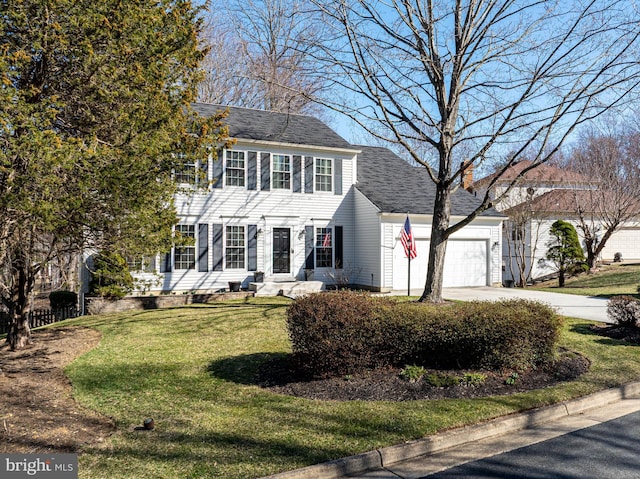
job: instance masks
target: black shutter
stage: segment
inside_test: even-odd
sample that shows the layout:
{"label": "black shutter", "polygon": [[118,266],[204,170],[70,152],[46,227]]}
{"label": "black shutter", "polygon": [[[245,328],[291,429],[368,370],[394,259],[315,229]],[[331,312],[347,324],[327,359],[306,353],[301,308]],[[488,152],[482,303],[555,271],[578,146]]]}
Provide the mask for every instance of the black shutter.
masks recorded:
{"label": "black shutter", "polygon": [[335,269],[344,269],[343,254],[343,226],[334,226],[334,247]]}
{"label": "black shutter", "polygon": [[247,267],[248,271],[257,271],[257,225],[248,225],[247,232],[248,238],[247,242],[248,248],[248,260]]}
{"label": "black shutter", "polygon": [[261,153],[261,190],[266,191],[270,190],[270,181],[271,177],[270,164],[270,153]]}
{"label": "black shutter", "polygon": [[198,224],[198,272],[208,272],[208,224]]}
{"label": "black shutter", "polygon": [[334,166],[334,194],[338,195],[342,195],[343,191],[342,190],[342,159],[337,158],[333,160]]}
{"label": "black shutter", "polygon": [[212,241],[213,263],[213,271],[223,271],[223,224],[212,224]]}
{"label": "black shutter", "polygon": [[293,155],[293,193],[300,193],[302,188],[301,181],[302,177],[301,172],[301,156],[297,155]]}
{"label": "black shutter", "polygon": [[223,168],[224,150],[217,150],[217,158],[213,161],[212,170],[212,184],[213,188],[223,188]]}
{"label": "black shutter", "polygon": [[307,156],[305,158],[305,193],[313,193],[314,181],[314,161],[313,157]]}
{"label": "black shutter", "polygon": [[315,243],[314,230],[314,226],[305,226],[305,259],[306,257],[305,265],[305,269],[314,269],[314,263],[315,265],[314,256],[314,249]]}
{"label": "black shutter", "polygon": [[257,190],[257,152],[253,151],[248,151],[247,172],[247,190]]}
{"label": "black shutter", "polygon": [[171,256],[171,252],[166,252],[168,253],[161,254],[161,258],[160,271],[161,273],[170,272],[172,271]]}

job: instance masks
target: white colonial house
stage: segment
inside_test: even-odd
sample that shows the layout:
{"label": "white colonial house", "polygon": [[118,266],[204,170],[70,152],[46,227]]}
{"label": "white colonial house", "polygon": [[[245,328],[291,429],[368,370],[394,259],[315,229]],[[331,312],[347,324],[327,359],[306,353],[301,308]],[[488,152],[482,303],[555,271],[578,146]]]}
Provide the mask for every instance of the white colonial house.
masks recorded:
{"label": "white colonial house", "polygon": [[[501,201],[494,202],[494,208],[510,218],[504,222],[502,248],[504,273],[503,278],[506,284],[518,283],[522,275],[528,282],[556,272],[554,266],[545,259],[550,239],[550,229],[552,224],[559,219],[572,223],[576,228],[579,238],[584,241],[575,209],[581,204],[586,208],[595,201],[590,194],[599,187],[594,181],[570,170],[546,164],[527,171]],[[617,252],[626,261],[640,261],[640,221],[627,221],[608,240],[598,260],[608,262],[613,261]],[[512,181],[526,168],[531,165],[529,161],[521,161],[510,168],[495,183],[491,193],[492,197],[498,198]],[[473,189],[479,194],[484,194],[488,184],[495,179],[490,175],[473,183]],[[598,228],[600,224],[598,218],[602,213],[584,211],[593,217],[593,227]]]}
{"label": "white colonial house", "polygon": [[[227,119],[230,137],[235,140],[233,147],[220,152],[217,161],[210,158],[179,174],[177,179],[187,184],[196,179],[195,168],[201,168],[206,174],[210,188],[178,195],[176,203],[180,221],[175,230],[193,239],[193,245],[173,248],[171,252],[155,259],[155,273],[141,273],[139,277],[160,278],[149,289],[166,292],[187,291],[212,292],[230,288],[230,282],[259,291],[262,286],[272,283],[301,284],[313,280],[318,287],[346,284],[378,291],[406,290],[408,262],[398,238],[408,212],[417,242],[418,257],[411,262],[411,286],[422,289],[425,282],[434,188],[424,169],[413,167],[387,149],[352,145],[318,119],[306,116],[230,107]],[[444,286],[483,286],[501,283],[501,224],[504,216],[490,209],[452,237],[447,250]],[[461,189],[455,194],[452,210],[453,221],[464,216],[476,206],[477,198]],[[208,116],[227,107],[197,103],[194,108],[201,115]],[[256,273],[263,273],[264,283],[256,283]]]}

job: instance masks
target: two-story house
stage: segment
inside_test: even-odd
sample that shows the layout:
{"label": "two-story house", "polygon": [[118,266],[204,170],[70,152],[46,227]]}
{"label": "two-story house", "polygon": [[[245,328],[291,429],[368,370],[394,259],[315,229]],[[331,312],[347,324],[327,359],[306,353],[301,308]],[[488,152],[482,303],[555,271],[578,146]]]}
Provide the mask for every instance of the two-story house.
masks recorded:
{"label": "two-story house", "polygon": [[[582,208],[587,218],[592,218],[593,228],[604,230],[599,222],[603,211],[587,211],[601,195],[597,193],[599,187],[597,182],[574,171],[549,164],[543,164],[524,173],[512,188],[503,196],[508,186],[532,164],[526,160],[514,164],[498,179],[490,175],[473,183],[473,189],[480,194],[484,194],[489,184],[495,182],[490,194],[495,199],[494,207],[510,218],[505,221],[502,241],[504,272],[503,278],[506,283],[529,282],[556,272],[554,266],[545,259],[550,239],[550,229],[553,222],[559,219],[570,222],[576,227],[579,237],[584,241],[577,216],[577,208]],[[599,259],[612,262],[617,252],[628,260],[640,260],[640,223],[636,221],[627,221],[608,240]]]}
{"label": "two-story house", "polygon": [[[352,145],[318,119],[306,116],[230,107],[226,122],[235,145],[220,152],[216,161],[211,158],[178,173],[177,180],[187,184],[196,180],[195,168],[204,170],[210,187],[176,197],[176,205],[180,221],[176,228],[181,235],[193,238],[193,245],[176,247],[169,253],[156,259],[157,271],[162,280],[150,290],[175,291],[214,291],[227,288],[230,282],[239,282],[245,288],[254,282],[254,272],[264,273],[265,282],[314,280],[322,286],[344,283],[378,291],[407,289],[407,260],[399,240],[405,217],[409,214],[417,242],[418,256],[411,264],[411,287],[422,288],[425,283],[432,208],[435,190],[425,171],[410,165],[387,149]],[[448,247],[445,268],[445,286],[488,285],[501,283],[500,235],[502,216],[491,209],[453,236]],[[461,189],[453,199],[452,220],[468,213],[478,201],[474,196]],[[206,117],[226,108],[218,105],[198,104],[193,108]]]}

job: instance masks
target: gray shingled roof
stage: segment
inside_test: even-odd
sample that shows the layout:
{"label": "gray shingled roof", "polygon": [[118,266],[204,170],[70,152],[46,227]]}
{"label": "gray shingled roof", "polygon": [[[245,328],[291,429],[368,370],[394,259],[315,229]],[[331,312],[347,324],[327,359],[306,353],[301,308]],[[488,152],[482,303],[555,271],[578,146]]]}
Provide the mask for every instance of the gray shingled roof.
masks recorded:
{"label": "gray shingled roof", "polygon": [[237,107],[211,104],[195,103],[192,108],[203,117],[209,117],[222,110],[229,109],[229,113],[225,121],[229,128],[229,134],[231,138],[278,142],[299,145],[311,145],[324,147],[356,150],[356,148],[321,121],[313,117],[304,115],[282,113]]}
{"label": "gray shingled roof", "polygon": [[[357,168],[358,182],[356,186],[382,213],[403,213],[432,215],[435,198],[435,187],[424,168],[412,166],[387,148],[363,146],[357,146],[362,152],[358,156],[358,164]],[[480,204],[480,200],[470,193],[460,188],[454,194],[452,198],[452,216],[467,216]],[[503,216],[492,208],[482,213],[481,216]]]}

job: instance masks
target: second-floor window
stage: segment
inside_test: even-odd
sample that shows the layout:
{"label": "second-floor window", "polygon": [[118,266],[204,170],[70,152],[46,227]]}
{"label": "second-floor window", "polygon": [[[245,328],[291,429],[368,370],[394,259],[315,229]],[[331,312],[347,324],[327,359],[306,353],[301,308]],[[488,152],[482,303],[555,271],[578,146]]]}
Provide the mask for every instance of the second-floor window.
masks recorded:
{"label": "second-floor window", "polygon": [[291,189],[291,156],[275,154],[273,156],[272,185],[273,189]]}
{"label": "second-floor window", "polygon": [[315,191],[321,191],[332,192],[332,159],[327,159],[317,158],[315,165]]}
{"label": "second-floor window", "polygon": [[[184,270],[195,269],[195,245],[188,245],[186,246],[179,246],[175,248],[175,252],[174,261],[176,270]],[[176,225],[175,230],[178,237],[185,238],[193,238],[192,242],[195,242],[195,225]]]}
{"label": "second-floor window", "polygon": [[245,230],[244,226],[226,226],[226,254],[225,261],[227,269],[245,269]]}
{"label": "second-floor window", "polygon": [[226,186],[245,186],[245,152],[239,151],[226,151]]}

